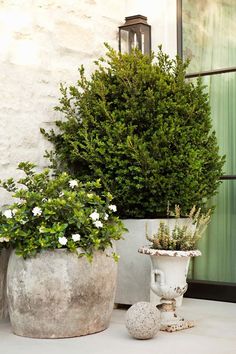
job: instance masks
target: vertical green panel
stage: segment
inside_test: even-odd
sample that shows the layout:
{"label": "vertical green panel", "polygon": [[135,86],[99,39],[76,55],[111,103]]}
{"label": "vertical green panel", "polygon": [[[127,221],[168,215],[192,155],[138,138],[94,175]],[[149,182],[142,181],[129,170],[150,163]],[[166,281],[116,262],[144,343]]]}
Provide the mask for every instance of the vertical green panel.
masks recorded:
{"label": "vertical green panel", "polygon": [[220,188],[219,194],[214,198],[213,203],[217,206],[211,223],[206,234],[199,244],[199,247],[202,251],[202,257],[195,259],[192,274],[194,279],[229,282],[236,282],[236,264],[235,260],[236,250],[236,181],[228,180],[230,181],[224,181]]}
{"label": "vertical green panel", "polygon": [[[209,0],[203,1],[183,0],[183,39],[184,57],[192,57],[189,72],[197,72],[224,68],[236,66],[236,0]],[[215,213],[206,235],[199,245],[204,255],[194,260],[192,272],[194,279],[229,282],[236,282],[236,264],[235,260],[236,250],[236,180],[229,180],[222,183],[218,194],[211,203],[216,205]],[[213,127],[216,131],[221,153],[226,155],[226,163],[224,169],[225,174],[236,175],[236,161],[235,157],[236,145],[236,73],[226,73],[224,74],[204,77],[203,80],[209,93],[212,115]]]}
{"label": "vertical green panel", "polygon": [[224,167],[224,171],[226,175],[236,174],[236,161],[235,157],[236,147],[236,72],[234,73],[227,73],[218,75],[203,77],[203,82],[206,86],[210,98],[211,112],[213,127],[216,132],[217,137],[220,148],[220,153],[226,155],[226,162]]}

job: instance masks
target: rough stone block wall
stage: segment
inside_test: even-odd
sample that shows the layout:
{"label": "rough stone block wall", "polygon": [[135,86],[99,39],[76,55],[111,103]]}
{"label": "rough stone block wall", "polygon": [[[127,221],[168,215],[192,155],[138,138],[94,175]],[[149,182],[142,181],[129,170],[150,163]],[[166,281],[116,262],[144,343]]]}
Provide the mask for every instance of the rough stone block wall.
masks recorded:
{"label": "rough stone block wall", "polygon": [[[103,0],[9,0],[0,2],[0,61],[1,65],[0,76],[0,179],[16,175],[16,166],[21,161],[29,160],[35,162],[41,167],[47,163],[43,157],[44,151],[49,146],[39,131],[40,127],[50,128],[52,122],[59,115],[52,109],[58,102],[60,82],[75,83],[78,76],[77,69],[82,63],[89,72],[93,69],[93,61],[105,51],[103,42],[109,42],[114,48],[118,48],[117,29],[124,19],[125,13],[125,0],[109,0],[108,2]],[[1,199],[0,204],[4,204],[8,199],[7,195],[1,192]]]}

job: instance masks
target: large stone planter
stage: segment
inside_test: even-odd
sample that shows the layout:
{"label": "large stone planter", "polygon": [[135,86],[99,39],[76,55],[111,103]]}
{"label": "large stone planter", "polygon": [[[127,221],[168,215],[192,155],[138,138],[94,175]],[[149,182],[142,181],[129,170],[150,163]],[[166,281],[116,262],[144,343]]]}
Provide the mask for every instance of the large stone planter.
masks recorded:
{"label": "large stone planter", "polygon": [[8,317],[8,310],[6,292],[6,278],[7,268],[10,251],[9,249],[2,249],[0,253],[0,319],[4,319]]}
{"label": "large stone planter", "polygon": [[101,331],[108,327],[113,307],[116,285],[117,265],[113,259],[107,256],[105,252],[95,252],[93,260],[91,264],[85,257],[79,258],[65,249],[50,251],[44,251],[40,253],[35,257],[24,260],[13,252],[10,257],[7,275],[7,287],[10,319],[14,334],[23,336],[39,338],[61,338],[79,336],[93,333]]}
{"label": "large stone planter", "polygon": [[[118,275],[117,288],[115,300],[116,304],[124,304],[131,305],[140,301],[150,301],[157,305],[160,303],[160,299],[150,288],[150,282],[151,266],[148,257],[144,257],[137,251],[141,247],[149,244],[146,238],[146,231],[150,236],[157,232],[161,220],[169,223],[169,227],[173,229],[176,219],[127,219],[122,221],[129,231],[124,236],[124,240],[119,240],[116,245],[117,252],[120,256],[118,267]],[[182,302],[182,296],[176,299],[177,306],[180,306]]]}

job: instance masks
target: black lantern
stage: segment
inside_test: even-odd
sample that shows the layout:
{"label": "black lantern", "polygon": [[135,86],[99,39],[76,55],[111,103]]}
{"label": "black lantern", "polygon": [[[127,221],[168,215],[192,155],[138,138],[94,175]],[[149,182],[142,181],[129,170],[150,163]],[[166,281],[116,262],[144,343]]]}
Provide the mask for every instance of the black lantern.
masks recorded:
{"label": "black lantern", "polygon": [[140,15],[136,15],[134,16],[130,16],[125,18],[125,24],[119,27],[119,49],[122,53],[129,52],[134,48],[138,48],[143,54],[149,54],[150,56],[151,50],[151,26],[147,22],[147,17]]}

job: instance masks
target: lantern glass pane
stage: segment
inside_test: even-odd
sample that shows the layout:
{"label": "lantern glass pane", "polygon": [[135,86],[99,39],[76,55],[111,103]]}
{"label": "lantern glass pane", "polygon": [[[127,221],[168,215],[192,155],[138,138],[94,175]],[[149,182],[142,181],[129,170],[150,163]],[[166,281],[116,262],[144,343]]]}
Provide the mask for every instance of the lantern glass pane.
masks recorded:
{"label": "lantern glass pane", "polygon": [[129,32],[125,30],[120,29],[120,48],[122,53],[128,53],[129,51]]}

